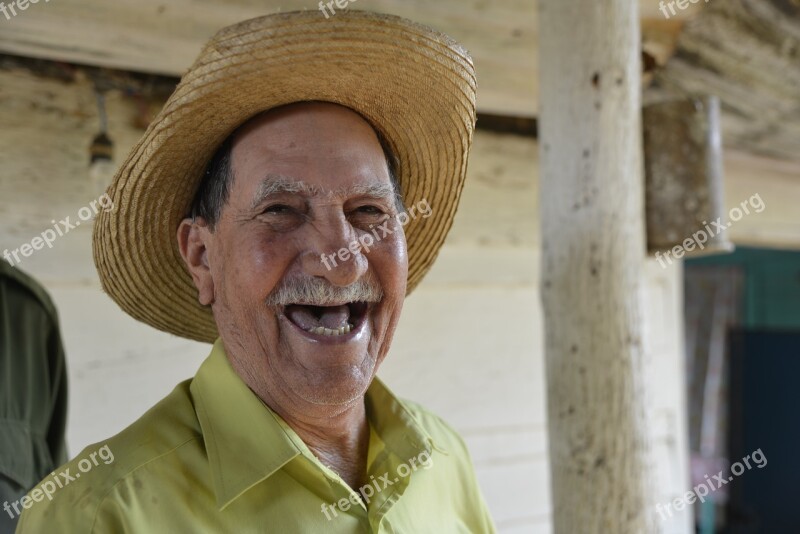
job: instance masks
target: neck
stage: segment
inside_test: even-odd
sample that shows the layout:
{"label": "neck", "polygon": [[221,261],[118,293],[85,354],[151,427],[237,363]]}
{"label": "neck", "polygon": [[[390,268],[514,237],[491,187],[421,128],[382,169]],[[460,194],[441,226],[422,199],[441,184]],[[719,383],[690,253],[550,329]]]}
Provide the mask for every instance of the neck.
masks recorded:
{"label": "neck", "polygon": [[321,462],[329,467],[341,477],[350,487],[356,490],[366,482],[366,466],[369,442],[369,425],[367,420],[364,393],[343,404],[319,404],[298,396],[292,389],[278,382],[267,384],[267,380],[259,380],[253,370],[236,357],[237,351],[228,350],[229,361],[236,372],[256,395],[291,427]]}
{"label": "neck", "polygon": [[366,466],[369,442],[369,428],[363,396],[342,410],[341,407],[316,406],[317,410],[305,410],[299,411],[288,408],[267,394],[262,400],[288,423],[319,460],[334,471],[352,488],[356,490],[366,482]]}

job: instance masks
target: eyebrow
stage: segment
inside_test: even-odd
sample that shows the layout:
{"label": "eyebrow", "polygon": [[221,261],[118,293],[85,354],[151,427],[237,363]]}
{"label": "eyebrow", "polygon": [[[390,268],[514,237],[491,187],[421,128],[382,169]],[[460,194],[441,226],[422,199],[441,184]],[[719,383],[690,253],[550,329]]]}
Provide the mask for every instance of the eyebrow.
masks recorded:
{"label": "eyebrow", "polygon": [[285,193],[302,193],[309,196],[319,193],[319,188],[311,186],[302,181],[294,180],[285,176],[270,174],[265,177],[259,184],[251,206],[254,209],[260,205],[268,197],[276,194]]}
{"label": "eyebrow", "polygon": [[283,193],[302,194],[309,196],[326,194],[330,196],[365,196],[375,198],[393,199],[397,193],[391,183],[372,183],[341,187],[331,191],[325,190],[317,186],[310,185],[301,180],[297,180],[281,175],[270,174],[259,184],[250,209],[256,209],[270,196]]}

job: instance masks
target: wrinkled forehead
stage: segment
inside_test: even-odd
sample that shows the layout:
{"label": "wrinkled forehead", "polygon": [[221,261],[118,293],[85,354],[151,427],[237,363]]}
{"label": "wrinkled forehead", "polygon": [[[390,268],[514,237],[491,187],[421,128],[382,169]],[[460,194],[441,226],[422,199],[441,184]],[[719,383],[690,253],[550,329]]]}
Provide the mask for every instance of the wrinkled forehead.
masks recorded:
{"label": "wrinkled forehead", "polygon": [[252,150],[274,147],[278,154],[289,160],[293,157],[303,160],[308,154],[309,150],[320,152],[328,150],[337,150],[345,154],[351,149],[350,157],[356,156],[359,149],[369,149],[390,159],[391,151],[385,138],[379,129],[355,110],[338,104],[314,101],[288,104],[264,111],[252,117],[238,127],[228,138],[235,154],[240,145]]}

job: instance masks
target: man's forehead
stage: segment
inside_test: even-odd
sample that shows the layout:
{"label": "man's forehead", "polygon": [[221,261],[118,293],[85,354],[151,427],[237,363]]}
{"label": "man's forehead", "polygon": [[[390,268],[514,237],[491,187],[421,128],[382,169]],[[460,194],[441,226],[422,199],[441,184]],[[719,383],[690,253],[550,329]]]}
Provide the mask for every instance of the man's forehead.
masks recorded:
{"label": "man's forehead", "polygon": [[319,131],[321,122],[333,127],[346,127],[352,130],[358,125],[362,128],[377,134],[371,123],[359,112],[346,106],[334,103],[317,101],[305,101],[287,104],[264,111],[252,117],[239,127],[234,136],[239,139],[248,136],[250,132],[257,130],[269,130],[282,127],[296,128],[310,125],[312,131]]}

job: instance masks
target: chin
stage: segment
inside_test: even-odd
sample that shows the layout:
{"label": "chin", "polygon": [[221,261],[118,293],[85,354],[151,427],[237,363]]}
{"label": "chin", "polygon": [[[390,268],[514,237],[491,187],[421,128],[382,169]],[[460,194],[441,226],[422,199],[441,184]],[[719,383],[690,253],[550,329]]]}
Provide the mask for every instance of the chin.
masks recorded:
{"label": "chin", "polygon": [[315,373],[313,377],[308,377],[304,383],[298,384],[294,389],[295,393],[309,403],[328,406],[346,406],[358,401],[363,397],[372,381],[375,369],[374,360],[367,355],[368,368],[361,368],[350,366],[336,367]]}

